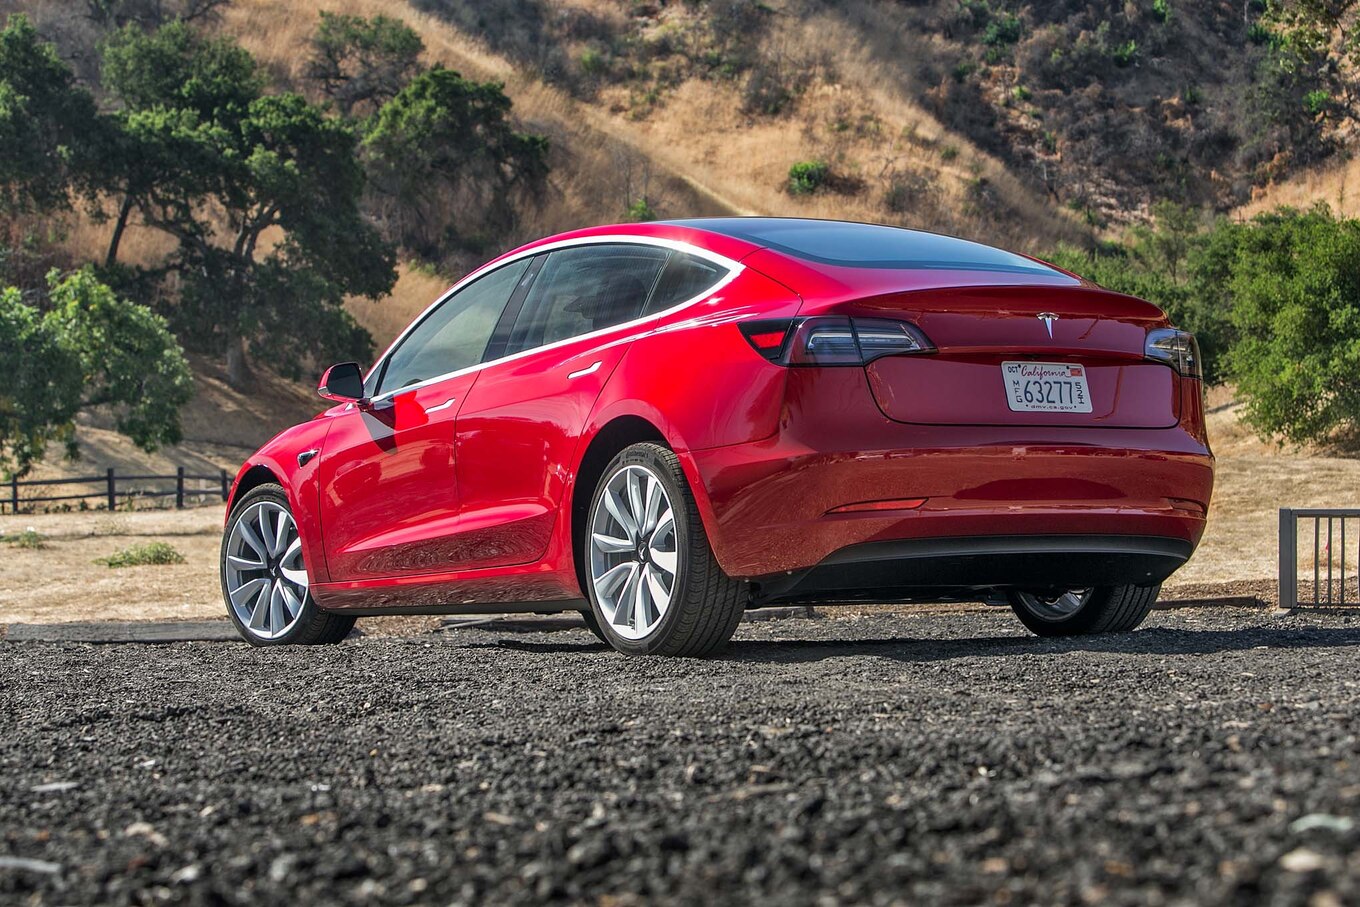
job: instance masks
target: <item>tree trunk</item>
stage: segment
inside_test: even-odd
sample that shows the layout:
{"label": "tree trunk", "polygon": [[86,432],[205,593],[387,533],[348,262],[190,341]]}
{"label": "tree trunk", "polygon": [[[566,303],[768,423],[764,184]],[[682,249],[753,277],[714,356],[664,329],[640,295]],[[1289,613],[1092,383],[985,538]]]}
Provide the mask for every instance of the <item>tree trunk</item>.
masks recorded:
{"label": "tree trunk", "polygon": [[127,194],[122,201],[106,256],[105,267],[109,268],[116,264],[120,243],[132,209],[133,202],[131,194]]}
{"label": "tree trunk", "polygon": [[237,334],[228,339],[226,361],[227,381],[230,386],[239,391],[243,391],[251,389],[254,383],[254,375],[248,359],[246,346],[244,338]]}

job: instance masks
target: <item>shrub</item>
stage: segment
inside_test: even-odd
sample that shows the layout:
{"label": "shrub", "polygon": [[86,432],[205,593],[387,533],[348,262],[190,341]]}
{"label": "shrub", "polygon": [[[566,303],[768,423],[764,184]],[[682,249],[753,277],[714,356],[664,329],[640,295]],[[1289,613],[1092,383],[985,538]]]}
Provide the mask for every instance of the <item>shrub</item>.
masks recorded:
{"label": "shrub", "polygon": [[1025,85],[1017,85],[1012,88],[1011,94],[1014,99],[1018,101],[1026,101],[1032,99],[1032,93]]}
{"label": "shrub", "polygon": [[579,56],[579,65],[583,73],[590,76],[602,75],[608,67],[605,57],[597,49],[587,48]]}
{"label": "shrub", "polygon": [[629,205],[626,214],[628,220],[632,222],[644,222],[658,220],[658,214],[647,197],[643,196]]}
{"label": "shrub", "polygon": [[1330,94],[1327,90],[1317,89],[1304,94],[1303,103],[1304,107],[1310,115],[1317,116],[1326,112],[1331,105],[1332,99]]}
{"label": "shrub", "polygon": [[47,547],[45,536],[39,533],[32,527],[29,527],[24,530],[12,535],[0,536],[0,539],[18,548],[33,550],[40,550]]}
{"label": "shrub", "polygon": [[1135,62],[1138,56],[1138,47],[1135,40],[1131,39],[1126,42],[1114,46],[1111,50],[1111,57],[1114,63],[1120,67],[1126,67]]}
{"label": "shrub", "polygon": [[1018,15],[1006,13],[992,19],[987,25],[982,38],[983,43],[990,47],[997,47],[1011,45],[1018,42],[1023,32],[1023,25]]}
{"label": "shrub", "polygon": [[1360,286],[1360,221],[1335,219],[1325,205],[1303,212],[1287,209],[1259,216],[1236,232],[1228,290],[1232,298],[1232,316],[1239,338],[1228,356],[1230,368],[1247,403],[1246,419],[1262,433],[1278,434],[1294,443],[1325,439],[1338,429],[1360,428]]}
{"label": "shrub", "polygon": [[113,568],[148,565],[168,565],[185,563],[185,558],[172,546],[164,542],[152,542],[147,544],[130,546],[107,558],[99,559],[95,562]]}
{"label": "shrub", "polygon": [[830,167],[826,162],[818,160],[796,162],[790,168],[788,174],[788,192],[793,195],[809,195],[816,192],[825,185],[830,176]]}
{"label": "shrub", "polygon": [[955,160],[959,155],[959,149],[953,145],[945,145],[940,151],[940,157],[942,161],[947,162]]}
{"label": "shrub", "polygon": [[929,197],[933,188],[930,180],[920,173],[898,173],[893,176],[884,193],[884,206],[893,213],[903,214],[915,211],[925,199]]}
{"label": "shrub", "polygon": [[1152,9],[1153,16],[1157,21],[1165,23],[1171,19],[1172,12],[1170,0],[1153,0]]}

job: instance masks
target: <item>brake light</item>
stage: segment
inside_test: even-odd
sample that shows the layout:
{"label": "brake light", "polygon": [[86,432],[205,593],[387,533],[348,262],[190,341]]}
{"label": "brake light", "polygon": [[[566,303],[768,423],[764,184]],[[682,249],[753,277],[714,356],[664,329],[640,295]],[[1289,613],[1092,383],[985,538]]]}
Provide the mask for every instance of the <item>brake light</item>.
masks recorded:
{"label": "brake light", "polygon": [[1166,328],[1149,331],[1145,345],[1145,356],[1149,359],[1165,363],[1170,366],[1183,376],[1201,380],[1203,376],[1202,362],[1198,345],[1193,335],[1181,330]]}
{"label": "brake light", "polygon": [[803,319],[742,322],[740,328],[755,350],[771,361],[788,366],[863,366],[883,356],[934,351],[934,347],[918,329],[908,323],[884,319],[866,319],[835,316],[823,316]]}

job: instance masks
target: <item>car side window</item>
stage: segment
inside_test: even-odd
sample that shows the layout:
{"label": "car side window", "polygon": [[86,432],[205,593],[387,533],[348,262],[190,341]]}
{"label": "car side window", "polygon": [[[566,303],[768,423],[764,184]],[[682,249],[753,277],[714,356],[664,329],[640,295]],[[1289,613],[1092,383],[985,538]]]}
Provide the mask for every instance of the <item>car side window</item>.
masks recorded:
{"label": "car side window", "polygon": [[728,273],[726,269],[709,261],[687,253],[675,252],[671,257],[661,274],[646,310],[647,314],[660,312],[696,297],[719,282]]}
{"label": "car side window", "polygon": [[375,394],[388,393],[403,387],[476,365],[482,361],[483,354],[507,303],[529,266],[529,258],[502,267],[476,280],[445,300],[425,317],[400,343],[386,360]]}
{"label": "car side window", "polygon": [[615,243],[574,247],[551,252],[528,294],[511,330],[504,354],[508,355],[617,325],[639,318],[670,253],[666,249],[650,246]]}

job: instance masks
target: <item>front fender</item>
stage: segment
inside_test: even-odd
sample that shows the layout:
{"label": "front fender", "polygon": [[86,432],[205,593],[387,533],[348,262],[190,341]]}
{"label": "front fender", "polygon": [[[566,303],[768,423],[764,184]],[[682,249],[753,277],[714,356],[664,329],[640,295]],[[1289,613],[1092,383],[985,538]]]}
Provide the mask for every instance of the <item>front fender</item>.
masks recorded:
{"label": "front fender", "polygon": [[303,556],[312,582],[329,581],[319,515],[320,492],[319,477],[320,456],[314,456],[304,465],[299,465],[298,455],[309,450],[324,451],[324,443],[332,422],[327,418],[321,418],[289,428],[268,442],[246,460],[238,471],[229,495],[228,518],[240,497],[264,482],[273,481],[281,485],[287,496],[303,545]]}

